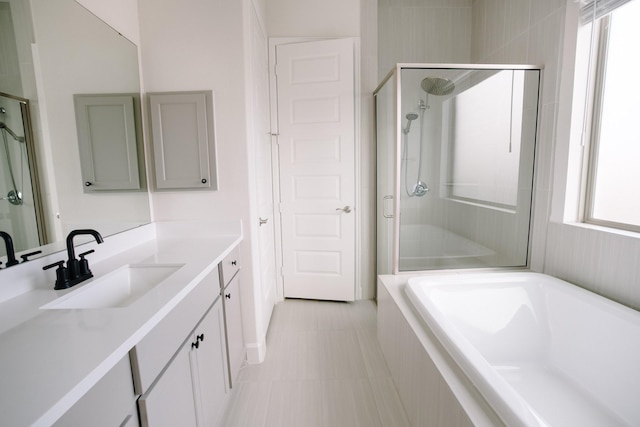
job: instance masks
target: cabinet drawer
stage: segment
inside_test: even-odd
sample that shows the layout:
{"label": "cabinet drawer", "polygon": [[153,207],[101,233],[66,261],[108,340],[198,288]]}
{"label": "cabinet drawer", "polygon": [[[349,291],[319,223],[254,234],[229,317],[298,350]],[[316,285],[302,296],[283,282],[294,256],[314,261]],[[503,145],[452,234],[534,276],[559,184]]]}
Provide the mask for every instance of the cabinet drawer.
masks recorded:
{"label": "cabinet drawer", "polygon": [[213,302],[219,297],[219,277],[218,268],[216,267],[150,332],[130,351],[135,388],[137,394],[142,394],[147,391],[150,386],[170,360]]}
{"label": "cabinet drawer", "polygon": [[223,289],[227,285],[234,276],[240,267],[239,252],[239,248],[237,245],[222,261],[220,264],[221,268],[220,285]]}

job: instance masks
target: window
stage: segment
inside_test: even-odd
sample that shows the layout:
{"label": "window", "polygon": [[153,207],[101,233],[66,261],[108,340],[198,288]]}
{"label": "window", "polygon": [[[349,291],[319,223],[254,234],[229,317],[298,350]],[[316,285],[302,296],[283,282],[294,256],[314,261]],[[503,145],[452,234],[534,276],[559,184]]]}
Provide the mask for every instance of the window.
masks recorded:
{"label": "window", "polygon": [[[595,59],[592,63],[593,83],[590,128],[590,138],[588,142],[586,187],[584,205],[584,222],[640,232],[640,82],[637,77],[640,66],[640,1],[601,0],[596,8],[593,30],[595,35]],[[592,3],[583,7],[583,16],[594,16]],[[607,9],[607,3],[615,4]]]}
{"label": "window", "polygon": [[443,126],[447,131],[444,137],[446,146],[444,164],[446,177],[445,197],[458,201],[515,213],[523,197],[529,197],[522,190],[530,185],[527,163],[533,163],[533,149],[535,142],[535,126],[537,110],[539,72],[535,70],[506,70],[477,70],[456,82],[458,93],[443,102]]}

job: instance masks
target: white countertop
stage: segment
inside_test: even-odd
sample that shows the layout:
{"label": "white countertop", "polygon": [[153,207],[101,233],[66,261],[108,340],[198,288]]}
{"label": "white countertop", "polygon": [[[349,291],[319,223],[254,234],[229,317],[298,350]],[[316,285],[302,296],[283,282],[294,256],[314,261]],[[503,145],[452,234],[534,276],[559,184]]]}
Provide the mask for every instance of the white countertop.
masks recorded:
{"label": "white countertop", "polygon": [[[66,258],[66,253],[55,254],[0,272],[0,302],[0,324],[0,424],[13,426],[50,425],[62,415],[120,360],[216,266],[243,239],[239,221],[219,228],[211,227],[204,231],[195,224],[163,223],[152,224],[133,231],[106,238],[104,244],[89,243],[81,249],[94,248],[96,252],[88,257],[95,278],[64,291],[53,291],[54,269],[42,272],[42,266]],[[63,309],[45,310],[40,307],[124,265],[134,263],[157,264],[185,264],[180,269],[129,306],[120,308],[86,309]],[[12,291],[19,293],[13,299],[5,300]]]}

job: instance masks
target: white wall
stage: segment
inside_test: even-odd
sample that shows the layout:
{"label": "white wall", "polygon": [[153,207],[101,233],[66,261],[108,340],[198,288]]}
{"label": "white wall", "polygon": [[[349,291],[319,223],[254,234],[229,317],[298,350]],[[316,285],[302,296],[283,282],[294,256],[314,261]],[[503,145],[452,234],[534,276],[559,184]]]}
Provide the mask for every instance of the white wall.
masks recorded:
{"label": "white wall", "polygon": [[140,38],[138,12],[138,0],[110,0],[107,2],[103,0],[76,0],[90,11],[137,45],[140,43]]}
{"label": "white wall", "polygon": [[153,217],[155,221],[201,219],[214,220],[241,219],[244,224],[244,239],[240,247],[242,263],[241,286],[245,341],[250,351],[248,355],[249,361],[260,361],[260,350],[267,329],[259,322],[263,308],[260,304],[259,277],[251,245],[256,243],[247,222],[254,220],[250,213],[250,185],[248,167],[247,128],[248,112],[246,104],[245,15],[249,10],[248,0],[223,0],[214,2],[203,0],[139,0],[140,30],[144,92],[213,90],[215,102],[214,108],[219,191],[152,192]]}
{"label": "white wall", "polygon": [[347,37],[358,37],[360,33],[360,0],[325,0],[321,1],[307,0],[269,0],[266,13],[268,33],[270,37],[315,37],[324,38]]}

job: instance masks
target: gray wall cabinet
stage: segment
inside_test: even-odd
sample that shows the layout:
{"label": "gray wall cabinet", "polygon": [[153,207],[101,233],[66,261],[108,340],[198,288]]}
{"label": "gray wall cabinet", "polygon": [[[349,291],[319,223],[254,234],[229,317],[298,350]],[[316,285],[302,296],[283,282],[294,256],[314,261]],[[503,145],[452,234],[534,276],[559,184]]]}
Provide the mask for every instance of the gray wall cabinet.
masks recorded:
{"label": "gray wall cabinet", "polygon": [[151,127],[153,143],[156,190],[196,189],[209,190],[217,190],[217,179],[215,145],[213,93],[210,91],[193,92],[149,93],[149,100]]}
{"label": "gray wall cabinet", "polygon": [[85,192],[112,191],[128,191],[141,189],[143,180],[140,175],[142,156],[138,154],[141,149],[138,142],[137,117],[139,113],[139,97],[134,94],[107,94],[105,95],[74,95],[75,108],[82,178],[82,183]]}

